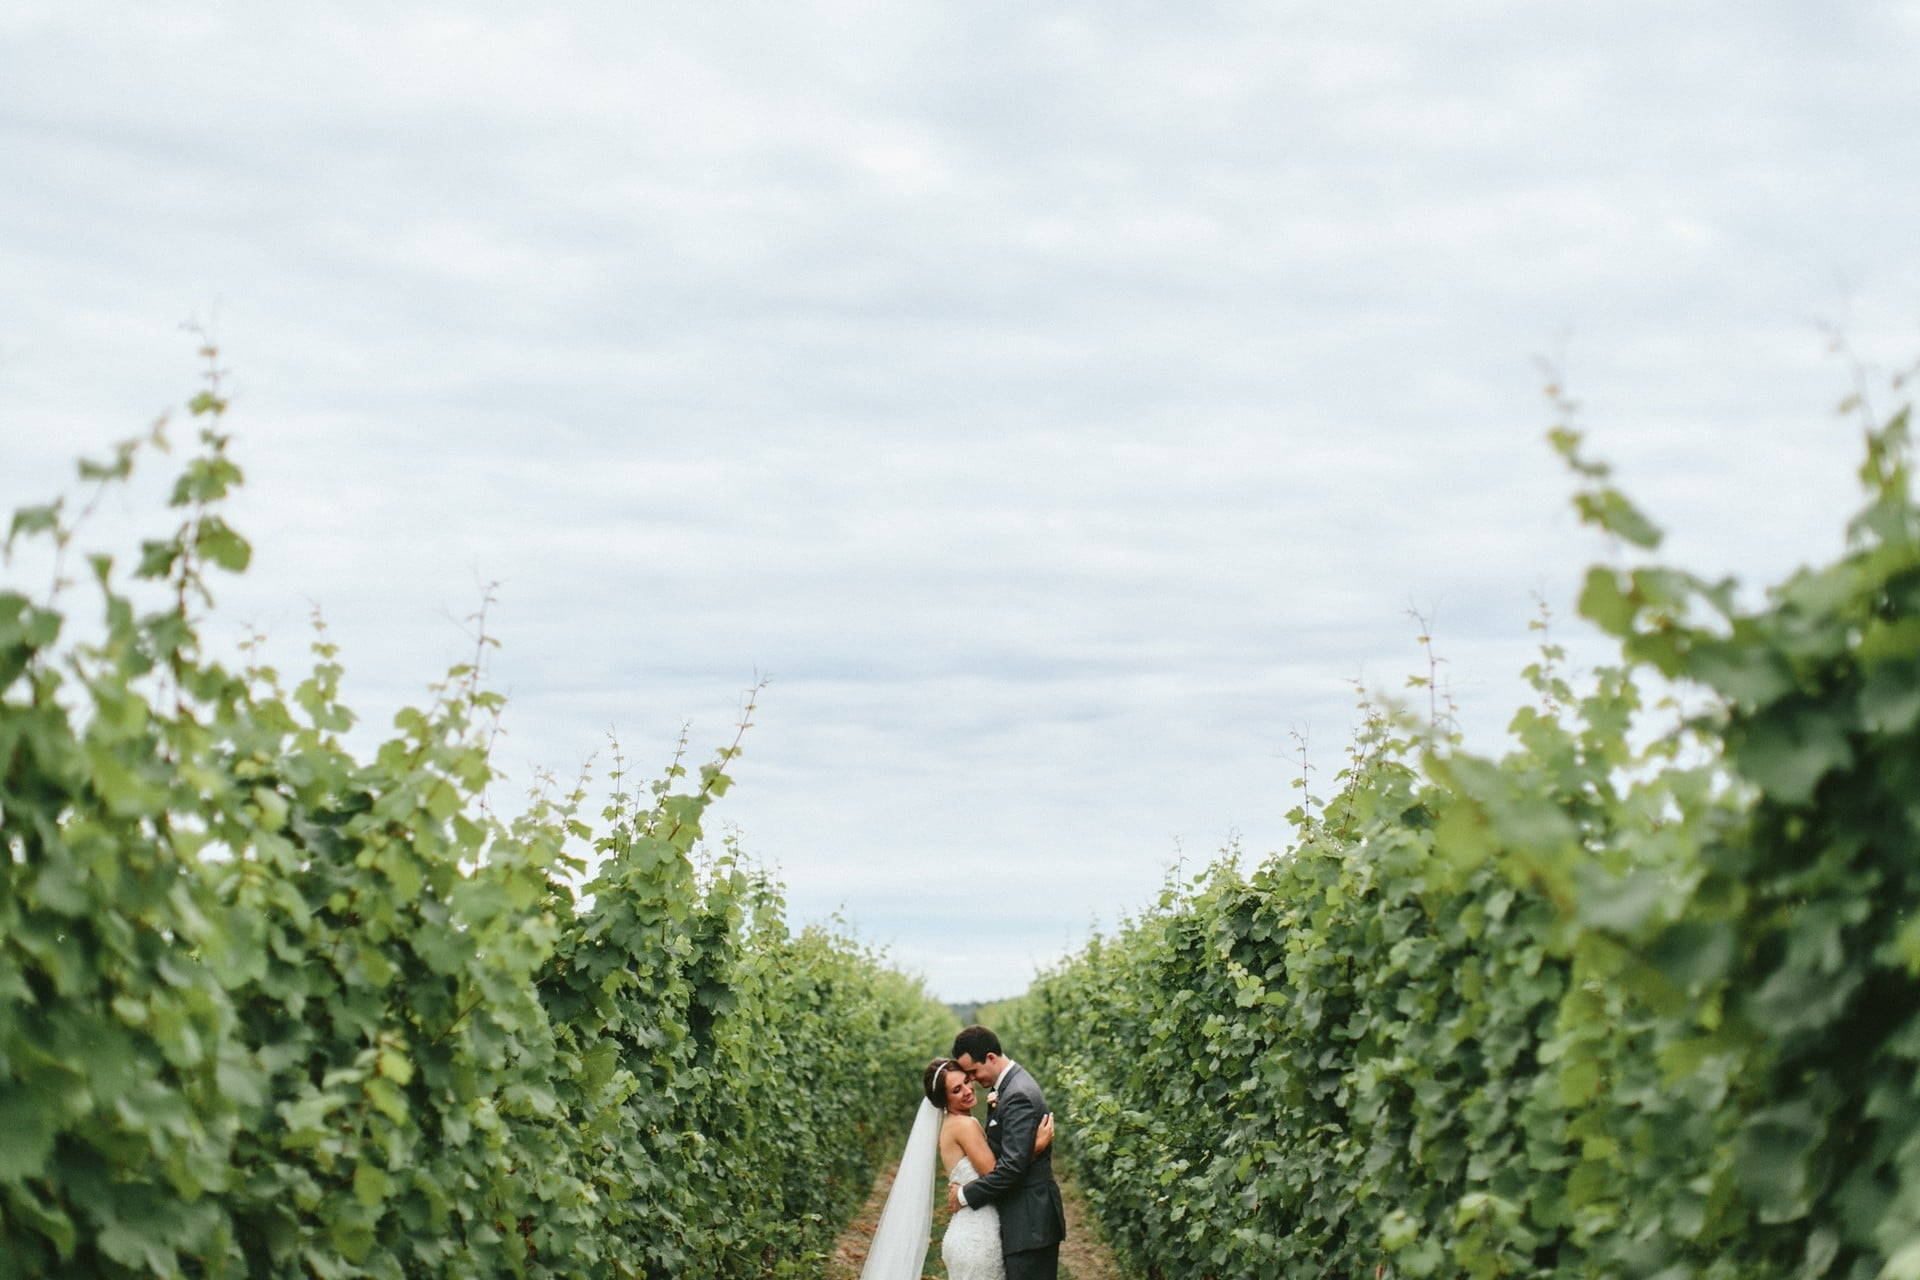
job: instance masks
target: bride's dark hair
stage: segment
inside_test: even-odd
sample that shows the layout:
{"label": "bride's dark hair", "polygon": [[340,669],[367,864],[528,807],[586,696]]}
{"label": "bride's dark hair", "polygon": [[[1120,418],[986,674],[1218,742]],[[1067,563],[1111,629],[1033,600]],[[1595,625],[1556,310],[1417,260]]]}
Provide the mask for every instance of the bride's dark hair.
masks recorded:
{"label": "bride's dark hair", "polygon": [[929,1062],[923,1073],[923,1090],[927,1100],[943,1111],[947,1110],[944,1081],[944,1075],[947,1070],[963,1070],[952,1058],[937,1058]]}

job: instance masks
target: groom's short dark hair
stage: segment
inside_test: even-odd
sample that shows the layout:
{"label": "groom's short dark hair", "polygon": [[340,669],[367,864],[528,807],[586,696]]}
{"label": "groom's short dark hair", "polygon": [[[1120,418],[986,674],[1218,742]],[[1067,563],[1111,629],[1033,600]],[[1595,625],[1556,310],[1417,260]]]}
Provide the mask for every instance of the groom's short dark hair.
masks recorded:
{"label": "groom's short dark hair", "polygon": [[989,1053],[1004,1056],[998,1036],[988,1028],[976,1024],[965,1028],[957,1034],[951,1051],[955,1058],[970,1056],[975,1063],[982,1062]]}

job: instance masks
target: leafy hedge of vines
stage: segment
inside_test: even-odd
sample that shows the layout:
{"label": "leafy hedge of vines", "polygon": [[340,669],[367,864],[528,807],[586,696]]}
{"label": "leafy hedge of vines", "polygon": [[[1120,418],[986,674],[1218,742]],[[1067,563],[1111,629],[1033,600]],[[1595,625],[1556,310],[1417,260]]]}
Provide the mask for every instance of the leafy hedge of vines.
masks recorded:
{"label": "leafy hedge of vines", "polygon": [[[1298,845],[1245,873],[1224,861],[1070,959],[997,1014],[1004,1035],[1050,1080],[1077,1172],[1119,1254],[1153,1277],[1846,1277],[1920,1278],[1920,515],[1910,495],[1908,408],[1868,421],[1862,510],[1837,561],[1796,572],[1753,607],[1726,584],[1656,565],[1590,571],[1580,611],[1620,643],[1622,659],[1577,695],[1551,643],[1530,673],[1539,701],[1514,717],[1512,750],[1491,760],[1392,716],[1372,715],[1328,804],[1298,810]],[[1659,536],[1561,427],[1552,438],[1584,480],[1582,515],[1648,550]],[[1641,687],[1670,686],[1692,707],[1669,732],[1645,729]]]}
{"label": "leafy hedge of vines", "polygon": [[[85,558],[102,616],[78,635],[60,600],[0,589],[0,1274],[29,1277],[809,1277],[895,1135],[874,1130],[914,1070],[953,1030],[948,1011],[851,941],[816,929],[789,931],[777,888],[726,852],[694,860],[704,812],[726,788],[737,741],[690,780],[677,762],[646,796],[615,798],[596,831],[579,814],[583,796],[536,795],[522,816],[504,820],[487,807],[488,744],[501,702],[468,666],[453,670],[425,709],[405,709],[370,760],[348,752],[336,654],[321,634],[312,671],[289,689],[271,668],[228,670],[206,653],[195,631],[211,570],[244,570],[249,546],[220,516],[220,501],[240,479],[219,426],[226,406],[210,364],[208,388],[192,402],[203,448],[184,466],[170,500],[178,522],[142,547],[129,585],[108,555]],[[67,573],[78,521],[59,503],[17,513],[6,546],[44,538]],[[102,489],[124,479],[155,433],[80,471]]]}

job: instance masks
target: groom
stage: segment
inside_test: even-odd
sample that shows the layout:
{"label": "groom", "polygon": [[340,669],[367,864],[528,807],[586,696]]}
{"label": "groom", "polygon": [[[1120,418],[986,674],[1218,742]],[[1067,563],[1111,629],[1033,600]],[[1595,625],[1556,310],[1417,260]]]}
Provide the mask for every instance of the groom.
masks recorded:
{"label": "groom", "polygon": [[996,1162],[994,1170],[961,1188],[949,1186],[949,1206],[953,1209],[997,1204],[1007,1280],[1057,1280],[1060,1243],[1066,1232],[1061,1196],[1051,1170],[1051,1147],[1036,1158],[1033,1153],[1036,1130],[1047,1109],[1040,1087],[1028,1071],[1003,1055],[997,1035],[977,1024],[964,1029],[955,1038],[951,1057],[978,1083],[989,1088],[988,1143]]}

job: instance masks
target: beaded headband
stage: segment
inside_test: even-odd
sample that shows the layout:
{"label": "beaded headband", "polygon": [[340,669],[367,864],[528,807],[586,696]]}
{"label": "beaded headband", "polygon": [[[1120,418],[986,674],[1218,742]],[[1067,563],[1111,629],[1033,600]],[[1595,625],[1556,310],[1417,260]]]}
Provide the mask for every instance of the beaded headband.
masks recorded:
{"label": "beaded headband", "polygon": [[931,1079],[937,1082],[941,1082],[941,1090],[944,1095],[943,1076],[948,1069],[961,1069],[956,1061],[950,1058],[941,1058],[936,1061],[931,1072]]}

